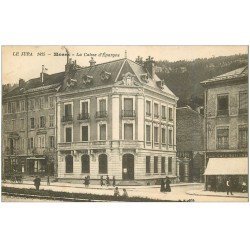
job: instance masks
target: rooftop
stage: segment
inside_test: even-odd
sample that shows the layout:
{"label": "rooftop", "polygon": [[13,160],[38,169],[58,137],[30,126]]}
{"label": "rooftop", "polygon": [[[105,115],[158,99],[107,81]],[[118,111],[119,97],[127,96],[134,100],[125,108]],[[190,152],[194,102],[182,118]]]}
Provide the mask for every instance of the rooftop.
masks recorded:
{"label": "rooftop", "polygon": [[223,81],[235,79],[247,78],[248,76],[248,66],[247,66],[240,68],[229,72],[212,78],[204,81],[200,83],[205,85],[208,84],[213,83],[217,83]]}

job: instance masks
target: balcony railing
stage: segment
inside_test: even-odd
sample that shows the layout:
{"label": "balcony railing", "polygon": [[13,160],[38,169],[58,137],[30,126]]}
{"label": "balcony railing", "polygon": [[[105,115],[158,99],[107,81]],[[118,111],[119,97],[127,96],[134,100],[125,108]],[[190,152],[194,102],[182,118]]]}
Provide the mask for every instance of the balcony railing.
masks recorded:
{"label": "balcony railing", "polygon": [[154,118],[159,118],[159,114],[154,114]]}
{"label": "balcony railing", "polygon": [[173,118],[171,117],[169,117],[169,121],[172,122],[173,120]]}
{"label": "balcony railing", "polygon": [[95,118],[96,117],[97,118],[106,118],[107,116],[107,111],[97,111],[96,114]]}
{"label": "balcony railing", "polygon": [[146,116],[151,116],[151,113],[150,112],[146,112]]}
{"label": "balcony railing", "polygon": [[73,116],[71,115],[65,115],[67,116],[63,116],[61,120],[62,122],[66,122],[73,121]]}
{"label": "balcony railing", "polygon": [[90,118],[90,117],[89,113],[81,113],[79,114],[77,119],[80,120],[89,120]]}
{"label": "balcony railing", "polygon": [[222,144],[218,144],[217,142],[217,149],[229,149],[229,144],[228,143]]}
{"label": "balcony railing", "polygon": [[166,120],[166,116],[162,116],[162,120]]}
{"label": "balcony railing", "polygon": [[244,141],[238,143],[238,149],[247,149],[248,147],[248,142],[246,141],[242,142]]}
{"label": "balcony railing", "polygon": [[229,114],[229,110],[227,109],[223,109],[225,110],[217,110],[217,116],[228,116]]}
{"label": "balcony railing", "polygon": [[136,116],[135,111],[136,110],[122,110],[122,117],[135,117]]}
{"label": "balcony railing", "polygon": [[248,113],[248,109],[246,108],[240,108],[238,112],[240,114],[247,114]]}

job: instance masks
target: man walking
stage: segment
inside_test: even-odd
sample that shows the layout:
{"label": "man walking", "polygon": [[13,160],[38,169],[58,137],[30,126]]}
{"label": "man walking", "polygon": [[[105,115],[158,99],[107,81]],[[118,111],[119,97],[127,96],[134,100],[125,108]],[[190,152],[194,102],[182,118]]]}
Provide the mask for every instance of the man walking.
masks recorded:
{"label": "man walking", "polygon": [[230,191],[231,195],[233,195],[232,190],[232,184],[230,179],[228,178],[226,182],[226,186],[227,194],[228,196]]}
{"label": "man walking", "polygon": [[40,185],[41,181],[41,180],[37,175],[36,178],[34,180],[34,184],[36,188],[36,190],[39,190]]}

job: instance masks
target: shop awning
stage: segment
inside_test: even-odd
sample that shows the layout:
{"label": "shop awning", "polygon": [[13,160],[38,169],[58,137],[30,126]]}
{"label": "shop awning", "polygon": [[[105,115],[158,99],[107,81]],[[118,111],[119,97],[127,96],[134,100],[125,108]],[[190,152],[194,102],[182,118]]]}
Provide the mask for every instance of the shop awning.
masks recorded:
{"label": "shop awning", "polygon": [[45,160],[45,158],[43,157],[31,157],[27,158],[27,160]]}
{"label": "shop awning", "polygon": [[207,167],[205,171],[204,175],[248,175],[248,158],[246,157],[239,157],[237,158],[210,158],[208,162]]}

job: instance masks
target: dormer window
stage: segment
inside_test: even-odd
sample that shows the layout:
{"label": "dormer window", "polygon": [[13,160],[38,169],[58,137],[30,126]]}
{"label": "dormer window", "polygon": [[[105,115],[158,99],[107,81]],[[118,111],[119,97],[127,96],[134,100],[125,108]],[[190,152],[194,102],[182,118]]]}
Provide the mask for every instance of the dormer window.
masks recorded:
{"label": "dormer window", "polygon": [[106,81],[110,79],[111,77],[111,73],[104,70],[103,70],[100,75],[101,76],[101,80],[104,81]]}
{"label": "dormer window", "polygon": [[85,75],[84,74],[82,78],[83,84],[89,84],[93,82],[93,76]]}

